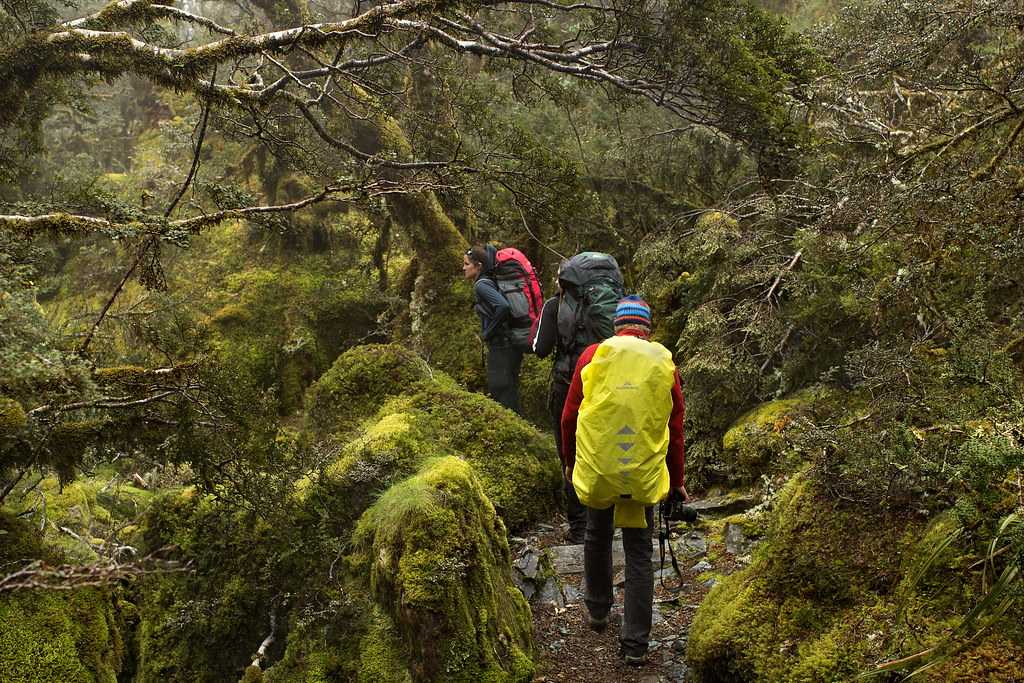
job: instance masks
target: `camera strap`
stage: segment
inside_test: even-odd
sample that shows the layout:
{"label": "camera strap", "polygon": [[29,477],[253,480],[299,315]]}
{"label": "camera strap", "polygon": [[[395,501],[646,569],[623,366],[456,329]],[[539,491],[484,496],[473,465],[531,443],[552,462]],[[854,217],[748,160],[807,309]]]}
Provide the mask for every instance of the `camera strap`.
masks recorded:
{"label": "camera strap", "polygon": [[[666,590],[672,592],[679,592],[683,587],[684,580],[671,542],[670,531],[670,521],[668,516],[663,513],[663,505],[658,505],[658,513],[660,569],[659,574],[662,587]],[[672,567],[678,579],[678,584],[673,587],[667,586],[665,582],[664,570],[665,566],[665,549],[667,543]]]}

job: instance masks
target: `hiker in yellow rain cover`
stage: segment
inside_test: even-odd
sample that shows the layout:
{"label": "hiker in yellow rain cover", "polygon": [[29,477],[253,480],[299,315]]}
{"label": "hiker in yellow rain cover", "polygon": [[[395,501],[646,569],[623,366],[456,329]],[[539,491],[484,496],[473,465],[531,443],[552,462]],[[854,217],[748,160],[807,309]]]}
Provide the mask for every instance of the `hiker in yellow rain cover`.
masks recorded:
{"label": "hiker in yellow rain cover", "polygon": [[585,349],[576,366],[561,419],[564,472],[588,511],[584,547],[584,594],[591,629],[604,631],[613,601],[612,570],[612,540],[615,527],[621,527],[626,562],[623,624],[619,635],[620,654],[627,664],[640,665],[646,663],[652,616],[654,585],[652,553],[653,508],[674,488],[685,501],[689,498],[684,485],[684,402],[679,376],[668,349],[650,340],[651,309],[640,297],[628,295],[617,304],[614,323],[615,336]]}

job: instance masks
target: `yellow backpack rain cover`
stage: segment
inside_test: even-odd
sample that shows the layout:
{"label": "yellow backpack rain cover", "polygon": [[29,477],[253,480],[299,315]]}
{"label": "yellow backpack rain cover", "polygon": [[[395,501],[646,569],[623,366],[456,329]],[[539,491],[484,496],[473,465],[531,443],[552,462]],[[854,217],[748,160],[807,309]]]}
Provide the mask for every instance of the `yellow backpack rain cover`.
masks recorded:
{"label": "yellow backpack rain cover", "polygon": [[616,505],[615,526],[620,527],[646,527],[644,508],[662,501],[669,492],[669,475],[665,460],[669,441],[668,423],[673,405],[671,396],[676,370],[670,352],[660,344],[625,335],[611,338],[601,343],[591,361],[582,371],[583,397],[578,416],[576,436],[576,458],[572,481],[581,502],[586,506],[601,509]]}

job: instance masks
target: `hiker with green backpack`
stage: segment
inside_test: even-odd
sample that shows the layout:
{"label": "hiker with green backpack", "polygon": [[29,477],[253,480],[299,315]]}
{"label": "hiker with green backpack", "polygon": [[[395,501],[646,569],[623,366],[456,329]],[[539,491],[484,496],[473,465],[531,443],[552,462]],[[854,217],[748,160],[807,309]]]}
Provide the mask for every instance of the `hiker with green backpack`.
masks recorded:
{"label": "hiker with green backpack", "polygon": [[628,665],[645,664],[652,621],[654,582],[652,556],[653,508],[673,491],[683,502],[689,498],[684,483],[684,401],[678,372],[668,349],[650,340],[651,310],[640,297],[629,296],[618,303],[614,320],[615,336],[584,350],[574,371],[561,420],[564,471],[588,511],[584,550],[584,598],[592,630],[603,631],[613,602],[612,567],[612,541],[615,527],[621,528],[626,563],[623,621],[619,637],[621,656]]}
{"label": "hiker with green backpack", "polygon": [[[583,252],[561,262],[558,273],[558,294],[548,299],[544,304],[532,343],[532,352],[543,358],[554,352],[554,361],[550,380],[547,406],[551,417],[558,456],[562,459],[561,417],[575,366],[580,356],[588,346],[612,336],[614,332],[613,323],[616,305],[623,294],[623,279],[617,261],[610,255],[597,252]],[[569,525],[567,541],[574,544],[583,543],[586,526],[586,509],[580,502],[570,481],[565,479],[566,512]]]}
{"label": "hiker with green backpack", "polygon": [[542,297],[539,282],[532,266],[526,257],[515,248],[498,249],[491,245],[476,245],[464,253],[463,276],[474,283],[474,307],[481,321],[481,337],[488,349],[486,365],[488,392],[492,399],[519,414],[519,373],[524,352],[529,351],[534,329],[540,316]]}

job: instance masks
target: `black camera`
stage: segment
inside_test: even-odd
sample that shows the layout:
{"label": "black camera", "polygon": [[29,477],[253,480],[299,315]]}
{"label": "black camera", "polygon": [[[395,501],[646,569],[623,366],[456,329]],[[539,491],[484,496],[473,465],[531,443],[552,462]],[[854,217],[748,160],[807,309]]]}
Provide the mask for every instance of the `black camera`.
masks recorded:
{"label": "black camera", "polygon": [[698,518],[698,514],[697,510],[690,506],[685,504],[681,495],[673,488],[666,500],[661,503],[661,514],[664,519],[674,522],[684,522],[688,524],[692,524],[696,522]]}

